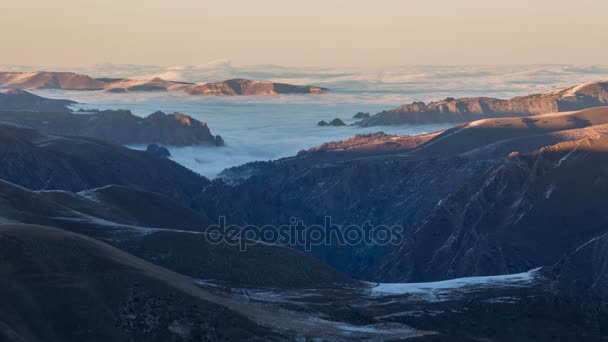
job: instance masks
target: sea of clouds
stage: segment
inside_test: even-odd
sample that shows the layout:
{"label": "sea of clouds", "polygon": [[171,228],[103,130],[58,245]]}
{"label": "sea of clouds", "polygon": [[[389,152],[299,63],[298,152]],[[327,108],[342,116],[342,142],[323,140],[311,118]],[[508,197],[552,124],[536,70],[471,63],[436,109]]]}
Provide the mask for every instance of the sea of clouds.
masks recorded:
{"label": "sea of clouds", "polygon": [[[220,97],[191,96],[184,93],[144,93],[113,94],[109,93],[47,90],[36,92],[43,96],[72,99],[81,102],[73,108],[130,109],[134,114],[144,116],[158,110],[169,112],[179,111],[190,115],[209,124],[213,134],[220,134],[228,145],[222,148],[204,147],[169,147],[176,161],[208,177],[214,177],[225,168],[257,160],[269,160],[289,156],[324,142],[344,139],[359,133],[382,131],[392,134],[414,134],[442,129],[448,125],[374,127],[370,128],[344,127],[317,127],[316,122],[338,117],[349,123],[353,122],[352,115],[360,111],[374,113],[409,102],[437,100],[447,97],[486,96],[506,98],[519,95],[542,92],[556,88],[604,79],[608,79],[608,66],[543,65],[491,66],[400,66],[388,68],[361,68],[319,67],[297,68],[272,65],[235,66],[228,60],[220,60],[193,66],[178,66],[122,65],[106,64],[83,68],[62,69],[99,77],[117,77],[140,78],[159,77],[170,80],[201,83],[236,78],[243,78],[328,87],[331,93],[318,96]],[[0,66],[0,70],[44,70],[63,71],[59,68],[18,66]]]}

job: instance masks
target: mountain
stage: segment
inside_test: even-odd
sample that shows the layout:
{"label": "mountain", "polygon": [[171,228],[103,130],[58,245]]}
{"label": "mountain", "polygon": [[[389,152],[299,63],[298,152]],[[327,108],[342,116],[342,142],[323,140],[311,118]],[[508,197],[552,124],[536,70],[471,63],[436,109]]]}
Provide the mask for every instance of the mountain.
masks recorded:
{"label": "mountain", "polygon": [[126,79],[114,81],[104,87],[104,90],[116,93],[120,93],[138,91],[183,91],[193,85],[192,83],[188,83],[168,81],[158,78],[154,78],[152,79],[136,80]]}
{"label": "mountain", "polygon": [[[14,106],[2,107],[3,101],[0,95],[0,121],[31,127],[47,134],[89,137],[124,145],[131,144],[143,144],[158,143],[164,145],[186,146],[199,145],[221,146],[225,143],[219,135],[213,135],[206,123],[181,113],[166,114],[162,112],[156,112],[144,118],[136,116],[127,110],[116,110],[96,111],[90,114],[77,114],[69,112],[64,106],[64,100],[50,100],[50,106],[43,100],[39,100],[40,105],[26,100],[24,107],[27,111],[15,109]],[[40,111],[31,111],[33,105],[34,110],[40,108]],[[35,100],[38,96],[33,95]]]}
{"label": "mountain", "polygon": [[248,245],[247,253],[242,251],[239,244],[212,244],[205,237],[204,232],[211,224],[217,224],[217,217],[211,217],[202,210],[194,210],[190,206],[210,181],[169,160],[152,156],[143,151],[138,151],[94,140],[45,136],[29,128],[0,125],[0,153],[4,165],[0,172],[0,222],[15,222],[53,226],[97,238],[154,263],[199,279],[213,279],[238,284],[291,287],[351,282],[348,278],[309,256],[286,247],[263,244]]}
{"label": "mountain", "polygon": [[57,72],[38,71],[34,72],[0,72],[0,87],[16,89],[58,89],[81,90],[100,90],[105,88],[106,83],[92,78],[86,75],[77,74],[72,72]]}
{"label": "mountain", "polygon": [[[226,171],[223,179],[209,181],[164,158],[88,138],[53,136],[15,125],[0,124],[0,261],[0,290],[1,340],[34,340],[170,340],[232,339],[289,340],[396,340],[410,338],[425,341],[476,340],[602,340],[607,335],[606,250],[607,219],[603,201],[608,190],[608,106],[577,111],[524,117],[491,118],[460,124],[446,130],[418,136],[394,136],[376,133],[327,144],[277,161],[252,163]],[[236,238],[229,243],[210,242],[207,227],[222,215],[230,225],[288,225],[293,217],[322,226],[328,216],[335,225],[381,224],[402,226],[403,238],[390,245],[322,243],[302,252],[285,246]],[[377,283],[354,281],[339,271],[370,281]],[[244,252],[239,243],[248,243]]]}
{"label": "mountain", "polygon": [[253,96],[287,94],[321,94],[327,92],[325,88],[310,86],[303,86],[263,81],[240,79],[233,79],[225,81],[197,84],[164,80],[160,78],[144,79],[100,78],[94,79],[86,75],[82,75],[69,72],[53,72],[39,71],[37,72],[0,72],[0,87],[15,89],[54,89],[77,90],[102,90],[117,93],[140,91],[184,91],[192,95],[244,95]]}
{"label": "mountain", "polygon": [[442,123],[455,123],[495,117],[523,117],[558,112],[572,111],[608,105],[608,81],[600,81],[571,87],[558,89],[540,94],[516,97],[508,100],[484,97],[466,98],[455,99],[451,98],[430,103],[416,102],[390,110],[381,112],[358,122],[357,125],[364,126]]}
{"label": "mountain", "polygon": [[80,191],[112,184],[141,188],[165,194],[177,199],[187,200],[195,197],[209,181],[180,165],[168,159],[155,157],[143,151],[138,151],[90,138],[47,135],[30,128],[8,124],[0,124],[0,155],[4,165],[0,170],[0,178],[34,190],[45,190],[56,189],[72,191]]}
{"label": "mountain", "polygon": [[586,133],[575,130],[567,134],[582,134],[580,139],[549,145],[525,155],[514,154],[500,165],[490,169],[482,176],[441,201],[424,220],[415,227],[414,231],[402,245],[383,260],[378,268],[378,278],[393,281],[421,281],[440,280],[463,276],[514,273],[543,265],[549,265],[558,261],[563,255],[596,236],[607,233],[608,216],[603,213],[603,195],[608,189],[606,169],[601,165],[607,165],[608,138],[606,125]]}
{"label": "mountain", "polygon": [[[483,222],[473,219],[479,214],[495,220],[507,214],[523,189],[529,189],[525,173],[495,179],[505,181],[512,177],[517,188],[504,192],[510,196],[507,202],[499,202],[498,191],[509,184],[501,182],[488,189],[486,201],[470,207],[472,195],[484,193],[483,185],[494,180],[490,177],[496,170],[529,171],[530,177],[542,171],[534,166],[544,146],[557,146],[564,151],[557,154],[543,154],[558,161],[570,152],[584,146],[585,139],[603,135],[608,123],[608,106],[575,112],[560,113],[521,118],[486,119],[456,126],[443,132],[411,137],[393,137],[380,134],[364,136],[301,153],[297,156],[268,163],[254,163],[224,172],[225,181],[217,181],[207,187],[195,206],[202,208],[211,216],[224,216],[230,224],[286,224],[291,216],[301,219],[309,225],[315,224],[324,225],[325,217],[331,217],[333,225],[361,225],[365,222],[404,227],[403,244],[387,246],[365,244],[316,246],[309,252],[339,270],[358,278],[382,281],[412,281],[441,280],[456,276],[488,275],[518,272],[555,262],[562,252],[581,240],[568,239],[556,234],[552,243],[545,243],[547,249],[535,247],[536,255],[525,256],[521,247],[489,258],[488,264],[480,264],[486,256],[484,244],[494,240],[472,239],[480,231],[501,227],[496,221]],[[578,179],[577,172],[585,179],[603,178],[604,167],[586,171],[582,168],[564,179]],[[473,248],[455,270],[439,262],[457,257]],[[465,212],[473,222],[465,221],[460,216],[446,217],[439,215],[450,205],[448,212],[455,215]],[[543,226],[538,222],[537,234],[551,238],[549,225]],[[600,196],[602,187],[589,185],[587,196]],[[573,212],[572,222],[586,222],[582,210]],[[470,229],[466,244],[457,239],[460,229]],[[438,252],[445,253],[435,266],[424,266]],[[592,154],[597,165],[604,165],[603,154],[597,151]],[[575,228],[560,221],[566,236]],[[503,222],[508,228],[516,231],[515,219]],[[524,234],[517,243],[524,243],[533,237]],[[541,200],[548,188],[544,188],[536,196]],[[594,216],[600,230],[603,220]],[[452,242],[456,245],[449,249],[444,243]],[[512,260],[510,265],[502,265],[503,260]],[[579,203],[586,203],[582,194]],[[495,207],[505,212],[493,212]],[[479,229],[474,223],[484,224]],[[422,269],[411,273],[411,268]],[[505,240],[496,249],[509,242]],[[421,255],[412,254],[419,250]]]}
{"label": "mountain", "polygon": [[76,102],[68,100],[52,99],[41,97],[19,89],[11,89],[0,93],[0,109],[4,111],[40,111],[63,112],[68,112],[67,105],[75,104]]}
{"label": "mountain", "polygon": [[320,94],[325,93],[327,89],[318,87],[308,86],[298,86],[281,83],[276,83],[265,81],[256,81],[244,79],[234,79],[226,81],[202,84],[187,88],[186,92],[192,95],[267,95],[290,94]]}

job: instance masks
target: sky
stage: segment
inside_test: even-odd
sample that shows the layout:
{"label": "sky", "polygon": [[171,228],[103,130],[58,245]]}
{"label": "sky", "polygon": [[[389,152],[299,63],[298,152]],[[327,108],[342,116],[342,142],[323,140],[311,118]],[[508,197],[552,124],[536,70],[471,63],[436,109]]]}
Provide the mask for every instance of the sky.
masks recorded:
{"label": "sky", "polygon": [[0,0],[0,64],[42,65],[64,67],[100,64],[201,65],[213,60],[227,59],[238,65],[274,64],[298,67],[303,66],[377,67],[407,65],[576,64],[606,64],[608,52],[608,0],[304,0],[51,0],[12,1]]}

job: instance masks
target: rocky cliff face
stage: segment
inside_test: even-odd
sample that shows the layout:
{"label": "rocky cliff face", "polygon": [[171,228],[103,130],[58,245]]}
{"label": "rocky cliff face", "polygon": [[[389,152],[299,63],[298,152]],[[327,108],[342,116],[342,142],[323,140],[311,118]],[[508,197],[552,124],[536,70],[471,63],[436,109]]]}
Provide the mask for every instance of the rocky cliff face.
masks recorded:
{"label": "rocky cliff face", "polygon": [[117,93],[122,93],[140,91],[184,91],[192,95],[247,95],[252,96],[286,94],[321,94],[327,92],[325,88],[310,86],[302,86],[264,81],[237,79],[200,84],[164,80],[160,78],[144,79],[137,79],[105,78],[94,79],[86,75],[82,75],[69,72],[51,72],[41,71],[39,72],[0,72],[0,87],[15,89],[54,89],[77,90],[102,90]]}
{"label": "rocky cliff face", "polygon": [[387,111],[382,112],[360,121],[357,125],[366,126],[412,124],[445,123],[455,123],[495,117],[522,117],[548,113],[580,110],[593,107],[604,106],[608,104],[608,82],[604,81],[579,85],[574,87],[560,89],[540,94],[518,97],[506,100],[484,97],[455,99],[451,98],[431,103],[415,102]]}

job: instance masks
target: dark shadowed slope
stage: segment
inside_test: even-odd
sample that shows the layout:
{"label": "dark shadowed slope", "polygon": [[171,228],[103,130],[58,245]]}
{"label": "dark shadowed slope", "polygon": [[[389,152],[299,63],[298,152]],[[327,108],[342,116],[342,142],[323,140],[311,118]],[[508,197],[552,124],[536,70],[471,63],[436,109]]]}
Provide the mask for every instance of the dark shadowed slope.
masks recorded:
{"label": "dark shadowed slope", "polygon": [[208,180],[170,160],[152,156],[142,151],[137,151],[90,138],[64,137],[43,134],[30,128],[6,124],[0,124],[0,156],[2,163],[0,170],[0,178],[34,190],[49,190],[54,189],[78,191],[114,184],[143,188],[149,191],[159,192],[182,201],[187,201],[199,193]]}
{"label": "dark shadowed slope", "polygon": [[554,90],[544,93],[518,97],[506,100],[484,97],[454,99],[450,98],[440,101],[428,103],[416,102],[376,114],[357,123],[357,124],[363,126],[440,123],[453,123],[470,121],[484,118],[503,117],[522,117],[557,112],[580,110],[593,107],[606,106],[608,102],[608,81],[602,81]]}
{"label": "dark shadowed slope", "polygon": [[447,279],[462,276],[513,273],[539,266],[555,263],[560,257],[592,238],[608,231],[608,216],[603,208],[608,187],[608,127],[602,126],[589,133],[589,137],[580,140],[566,142],[543,148],[528,155],[513,156],[499,166],[490,169],[482,176],[441,201],[427,218],[422,221],[402,246],[383,262],[378,278],[394,281],[423,281]]}
{"label": "dark shadowed slope", "polygon": [[84,191],[77,194],[64,191],[32,191],[0,179],[0,223],[17,222],[53,226],[99,239],[153,263],[195,278],[223,282],[230,286],[252,286],[290,288],[333,286],[338,283],[349,284],[351,280],[317,260],[297,251],[284,247],[265,244],[247,244],[246,251],[241,249],[241,245],[237,239],[231,244],[213,244],[202,232],[211,224],[215,224],[203,213],[194,211],[162,195],[120,186],[111,185],[102,188]]}
{"label": "dark shadowed slope", "polygon": [[85,341],[102,340],[125,341],[189,341],[227,339],[276,338],[269,330],[254,323],[241,314],[222,305],[221,298],[216,297],[196,287],[190,279],[155,266],[95,240],[52,228],[22,225],[0,225],[0,275],[2,279],[0,309],[1,314],[0,333],[1,340],[18,341]]}

